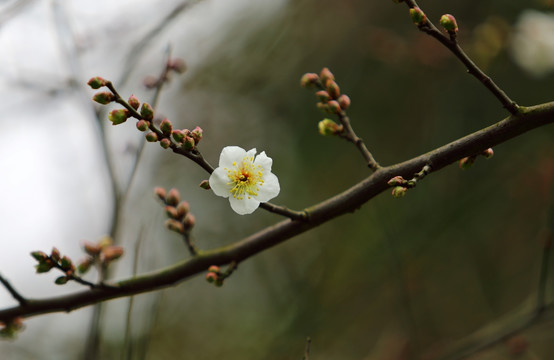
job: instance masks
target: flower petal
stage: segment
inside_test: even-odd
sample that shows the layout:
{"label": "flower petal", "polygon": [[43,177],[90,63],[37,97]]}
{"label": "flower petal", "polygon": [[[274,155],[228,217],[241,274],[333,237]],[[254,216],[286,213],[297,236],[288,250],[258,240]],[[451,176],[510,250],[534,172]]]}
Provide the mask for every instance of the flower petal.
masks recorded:
{"label": "flower petal", "polygon": [[245,150],[237,146],[227,146],[222,150],[219,161],[219,167],[227,168],[231,168],[233,166],[233,162],[237,162],[241,161],[243,157],[247,154]]}
{"label": "flower petal", "polygon": [[209,183],[211,188],[216,195],[224,197],[228,197],[231,195],[230,190],[233,186],[229,184],[229,179],[226,170],[222,167],[217,167],[212,173],[209,179]]}
{"label": "flower petal", "polygon": [[233,210],[237,213],[241,215],[250,214],[252,213],[259,207],[260,201],[253,198],[246,198],[239,200],[231,196],[229,198],[230,204]]}
{"label": "flower petal", "polygon": [[265,151],[263,151],[258,155],[256,157],[254,163],[255,166],[259,165],[263,168],[264,172],[269,172],[271,171],[272,163],[272,159],[268,157],[265,153]]}
{"label": "flower petal", "polygon": [[276,175],[272,173],[264,173],[264,183],[260,188],[256,197],[257,200],[261,202],[266,202],[275,197],[279,194],[280,190],[280,185],[278,179]]}

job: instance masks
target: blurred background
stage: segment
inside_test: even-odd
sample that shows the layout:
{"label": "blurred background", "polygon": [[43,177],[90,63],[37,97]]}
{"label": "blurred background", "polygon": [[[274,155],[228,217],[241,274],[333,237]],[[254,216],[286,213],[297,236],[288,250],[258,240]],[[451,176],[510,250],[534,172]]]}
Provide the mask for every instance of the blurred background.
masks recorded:
{"label": "blurred background", "polygon": [[[78,291],[81,285],[55,286],[56,273],[36,275],[30,251],[57,248],[77,261],[82,255],[82,240],[96,241],[111,230],[127,251],[112,273],[117,280],[141,273],[162,268],[189,256],[179,237],[164,229],[165,213],[152,195],[153,186],[176,187],[190,204],[198,222],[193,233],[201,250],[226,245],[282,219],[261,210],[247,217],[234,214],[227,201],[197,187],[207,174],[192,162],[150,143],[144,148],[133,182],[128,181],[141,138],[132,121],[115,128],[108,124],[106,110],[95,106],[85,82],[94,75],[112,80],[124,98],[133,93],[143,102],[154,95],[142,85],[144,78],[161,72],[168,51],[186,61],[189,70],[166,85],[157,110],[180,128],[202,127],[205,135],[199,148],[210,163],[216,166],[221,149],[228,144],[265,151],[274,160],[273,171],[280,178],[281,194],[272,202],[295,209],[308,207],[352,186],[370,174],[355,148],[342,140],[319,136],[316,123],[325,116],[316,109],[313,93],[299,87],[300,75],[329,67],[352,102],[349,113],[353,126],[382,166],[404,161],[494,123],[508,115],[501,105],[438,43],[413,27],[406,6],[389,1],[331,0],[78,1],[0,1],[0,115],[0,215],[0,273],[26,297],[38,298]],[[439,359],[456,352],[460,340],[489,324],[488,334],[498,333],[504,326],[496,321],[531,311],[536,300],[543,249],[540,240],[553,231],[554,129],[547,125],[496,147],[492,160],[479,159],[470,170],[462,171],[455,164],[429,176],[401,200],[382,194],[351,215],[344,216],[245,261],[221,289],[210,285],[200,276],[167,290],[128,299],[113,300],[101,307],[98,340],[91,341],[93,308],[30,318],[16,339],[0,341],[2,359],[81,359],[94,348],[100,359],[301,359],[308,335],[312,340],[310,359]],[[520,106],[554,101],[554,2],[550,0],[427,1],[418,4],[436,24],[443,13],[452,13],[458,20],[460,44],[470,55]],[[554,353],[554,321],[550,316],[480,352],[471,353],[470,359],[550,359]],[[554,272],[550,266],[546,292],[548,303],[554,299]],[[17,305],[6,291],[0,291],[1,308]],[[116,193],[126,194],[117,209],[113,200]]]}

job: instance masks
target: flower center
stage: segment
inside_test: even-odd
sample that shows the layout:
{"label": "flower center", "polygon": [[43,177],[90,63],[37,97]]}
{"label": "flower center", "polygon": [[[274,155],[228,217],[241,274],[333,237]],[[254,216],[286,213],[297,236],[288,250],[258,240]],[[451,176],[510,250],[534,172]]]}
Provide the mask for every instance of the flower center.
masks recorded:
{"label": "flower center", "polygon": [[229,190],[233,197],[239,200],[243,200],[245,195],[249,199],[253,196],[257,196],[260,189],[259,187],[264,183],[263,178],[263,168],[259,165],[255,166],[253,163],[253,157],[244,157],[240,163],[233,162],[233,169],[226,169],[228,173],[229,182],[226,184],[234,186]]}

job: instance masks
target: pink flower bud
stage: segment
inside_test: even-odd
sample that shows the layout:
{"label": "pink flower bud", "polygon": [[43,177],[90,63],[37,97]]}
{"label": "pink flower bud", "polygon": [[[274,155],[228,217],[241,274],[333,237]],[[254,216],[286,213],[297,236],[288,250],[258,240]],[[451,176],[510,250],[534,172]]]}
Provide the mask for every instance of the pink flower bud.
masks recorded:
{"label": "pink flower bud", "polygon": [[119,246],[108,246],[102,250],[101,257],[102,262],[106,264],[121,257],[124,253],[124,251],[123,247]]}
{"label": "pink flower bud", "polygon": [[144,78],[143,83],[144,86],[149,89],[155,88],[159,83],[159,81],[156,77],[152,76],[148,76]]}
{"label": "pink flower bud", "polygon": [[458,27],[455,17],[450,14],[444,14],[440,19],[440,24],[450,33],[455,33],[458,31]]}
{"label": "pink flower bud", "polygon": [[184,139],[185,135],[183,131],[181,130],[173,130],[172,132],[172,136],[175,141],[179,143],[181,143]]}
{"label": "pink flower bud", "polygon": [[154,193],[158,198],[164,202],[166,201],[166,191],[164,188],[160,187],[155,187],[154,189]]}
{"label": "pink flower bud", "polygon": [[160,126],[160,130],[166,135],[167,135],[171,134],[172,130],[172,123],[166,118],[164,118],[161,123]]}
{"label": "pink flower bud", "polygon": [[396,176],[392,178],[386,183],[390,186],[396,186],[404,184],[407,181],[401,176]]}
{"label": "pink flower bud", "polygon": [[331,98],[336,99],[339,97],[340,93],[340,89],[338,85],[335,81],[331,80],[328,80],[326,83],[326,87],[328,92],[331,97]]}
{"label": "pink flower bud", "polygon": [[187,70],[185,69],[187,68],[186,64],[182,59],[178,58],[173,58],[175,59],[170,59],[168,62],[168,68],[178,73],[182,73]]}
{"label": "pink flower bud", "polygon": [[209,182],[209,180],[202,180],[200,184],[198,185],[202,188],[206,190],[210,190],[211,188]]}
{"label": "pink flower bud", "polygon": [[465,170],[470,168],[474,164],[476,160],[476,156],[471,156],[463,158],[459,161],[459,165],[460,169]]}
{"label": "pink flower bud", "polygon": [[184,231],[182,223],[179,222],[179,221],[172,219],[168,219],[167,221],[166,219],[165,225],[169,230],[182,234]]}
{"label": "pink flower bud", "polygon": [[73,264],[70,258],[66,256],[63,256],[60,261],[60,265],[62,269],[62,270],[67,271],[73,269]]}
{"label": "pink flower bud", "polygon": [[345,110],[350,106],[351,102],[350,98],[345,94],[341,94],[337,100],[342,110]]}
{"label": "pink flower bud", "polygon": [[183,145],[186,150],[190,150],[194,149],[195,145],[195,143],[194,139],[190,136],[185,136],[185,138],[183,144]]}
{"label": "pink flower bud", "polygon": [[169,148],[171,144],[171,140],[167,138],[162,138],[164,139],[160,140],[160,146],[165,149]]}
{"label": "pink flower bud", "polygon": [[208,272],[206,275],[206,279],[209,283],[213,283],[217,280],[218,276],[216,273],[212,272]]}
{"label": "pink flower bud", "polygon": [[190,210],[190,206],[188,202],[187,201],[183,201],[179,203],[176,209],[176,218],[182,219],[182,218],[188,214]]}
{"label": "pink flower bud", "polygon": [[183,224],[185,231],[190,231],[194,226],[196,221],[194,215],[190,213],[188,213],[185,218],[183,222]]}
{"label": "pink flower bud", "polygon": [[92,99],[94,101],[100,104],[105,105],[110,103],[115,100],[115,96],[110,92],[104,91],[106,92],[99,92],[94,95]]}
{"label": "pink flower bud", "polygon": [[413,7],[415,8],[410,8],[409,12],[413,22],[418,26],[426,25],[427,21],[427,20],[426,16],[422,10],[418,7]]}
{"label": "pink flower bud", "polygon": [[106,86],[107,82],[106,80],[100,77],[93,77],[86,83],[93,89],[97,89],[101,87]]}
{"label": "pink flower bud", "polygon": [[147,103],[143,103],[141,109],[140,113],[144,120],[146,120],[150,121],[153,119],[154,111],[152,107]]}
{"label": "pink flower bud", "polygon": [[480,154],[483,156],[488,159],[492,158],[494,154],[494,152],[492,148],[489,148],[485,150]]}
{"label": "pink flower bud", "polygon": [[325,103],[331,99],[331,97],[328,92],[324,90],[319,90],[321,91],[317,91],[315,94],[322,103]]}
{"label": "pink flower bud", "polygon": [[59,260],[60,262],[61,255],[59,250],[55,247],[53,247],[51,253],[50,257],[52,260],[53,261],[57,263]]}
{"label": "pink flower bud", "polygon": [[340,114],[341,112],[341,107],[338,102],[339,101],[333,100],[332,100],[327,103],[328,109],[329,112],[333,114]]}
{"label": "pink flower bud", "polygon": [[220,270],[219,266],[213,265],[209,267],[208,271],[214,273],[219,273],[220,271]]}
{"label": "pink flower bud", "polygon": [[313,73],[307,73],[302,76],[300,83],[301,87],[308,88],[312,87],[319,82],[319,77],[317,74]]}
{"label": "pink flower bud", "polygon": [[140,102],[136,96],[135,95],[131,95],[128,100],[128,103],[133,109],[138,110],[139,106],[140,106]]}
{"label": "pink flower bud", "polygon": [[152,132],[150,132],[145,135],[146,141],[150,142],[154,142],[158,141],[158,137],[156,133]]}
{"label": "pink flower bud", "polygon": [[198,126],[196,126],[191,132],[191,136],[193,139],[196,145],[199,143],[203,136],[203,130]]}
{"label": "pink flower bud", "polygon": [[179,217],[177,211],[177,209],[173,206],[166,206],[165,209],[166,213],[169,218],[177,219]]}
{"label": "pink flower bud", "polygon": [[136,127],[138,130],[143,132],[149,129],[149,122],[145,120],[138,120],[136,124]]}
{"label": "pink flower bud", "polygon": [[320,75],[321,83],[326,84],[328,80],[332,81],[336,79],[335,78],[332,72],[326,67],[325,67],[321,70]]}
{"label": "pink flower bud", "polygon": [[128,119],[129,115],[128,110],[126,109],[118,109],[116,110],[112,110],[108,115],[108,120],[113,123],[111,124],[114,125],[118,125],[123,123]]}
{"label": "pink flower bud", "polygon": [[180,195],[178,190],[174,188],[172,188],[167,195],[166,200],[166,204],[172,206],[177,206],[180,201]]}

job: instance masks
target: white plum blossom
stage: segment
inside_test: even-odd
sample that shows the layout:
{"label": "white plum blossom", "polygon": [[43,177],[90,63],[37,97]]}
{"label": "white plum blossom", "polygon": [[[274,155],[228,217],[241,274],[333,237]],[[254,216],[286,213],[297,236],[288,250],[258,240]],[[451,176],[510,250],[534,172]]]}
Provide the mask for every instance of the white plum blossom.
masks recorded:
{"label": "white plum blossom", "polygon": [[229,198],[230,204],[233,210],[240,215],[249,214],[256,210],[261,202],[266,202],[275,197],[279,194],[280,188],[279,182],[277,176],[271,173],[272,159],[267,156],[264,151],[256,156],[256,148],[247,151],[237,146],[228,146],[222,149],[219,161],[219,167],[214,170],[209,179],[210,186],[216,195]]}

